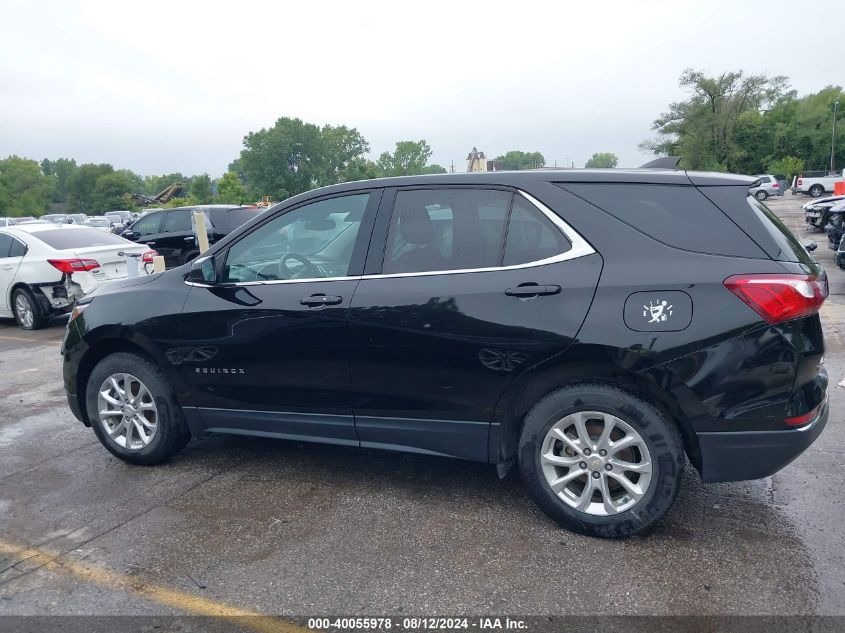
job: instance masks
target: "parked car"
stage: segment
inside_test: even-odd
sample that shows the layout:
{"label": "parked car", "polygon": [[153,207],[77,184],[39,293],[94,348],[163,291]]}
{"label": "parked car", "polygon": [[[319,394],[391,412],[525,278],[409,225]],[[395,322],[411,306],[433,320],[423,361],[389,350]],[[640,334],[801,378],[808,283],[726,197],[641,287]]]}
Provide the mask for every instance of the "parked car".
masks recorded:
{"label": "parked car", "polygon": [[771,175],[758,175],[759,182],[754,186],[750,188],[749,192],[762,202],[770,196],[782,196],[784,193],[779,182],[775,176]]}
{"label": "parked car", "polygon": [[0,227],[12,226],[22,224],[30,223],[39,222],[39,220],[31,216],[19,216],[17,217],[0,217]]}
{"label": "parked car", "polygon": [[845,168],[840,172],[808,172],[799,176],[796,185],[797,192],[806,194],[816,198],[821,197],[826,192],[833,193],[835,183],[845,180]]}
{"label": "parked car", "polygon": [[771,211],[748,193],[751,177],[676,171],[619,169],[513,172],[405,177],[340,184],[305,193],[276,205],[230,233],[193,262],[155,276],[107,285],[78,304],[65,334],[63,373],[70,409],[116,457],[133,464],[162,463],[205,430],[457,457],[495,464],[502,475],[516,464],[533,499],[563,526],[587,534],[614,538],[645,530],[666,513],[677,494],[686,455],[707,483],[767,477],[785,466],[818,438],[828,419],[824,344],[818,310],[828,293],[824,270]]}
{"label": "parked car", "polygon": [[93,216],[87,218],[83,224],[83,226],[89,227],[109,232],[112,232],[113,225],[107,217],[103,216]]}
{"label": "parked car", "polygon": [[803,204],[802,208],[805,212],[805,221],[808,225],[808,229],[813,230],[824,230],[829,220],[831,207],[845,199],[845,195],[839,195],[837,196],[832,196],[811,201]]}
{"label": "parked car", "polygon": [[46,214],[42,216],[42,220],[49,223],[60,224],[72,224],[73,220],[71,216],[67,214]]}
{"label": "parked car", "polygon": [[840,244],[842,236],[845,231],[845,201],[840,201],[830,207],[828,216],[829,218],[825,227],[825,231],[827,235],[829,248],[836,251]]}
{"label": "parked car", "polygon": [[50,317],[70,311],[76,301],[106,281],[125,278],[127,274],[125,259],[120,252],[146,252],[148,249],[108,233],[80,226],[63,224],[48,224],[27,224],[0,229],[0,317],[15,317],[19,326],[25,329],[37,329],[44,326]]}
{"label": "parked car", "polygon": [[120,233],[122,237],[137,242],[142,242],[155,249],[163,256],[167,267],[178,266],[195,258],[199,253],[193,222],[193,211],[203,211],[208,219],[207,226],[210,245],[214,243],[262,211],[259,207],[231,205],[205,205],[193,207],[182,207],[149,211]]}
{"label": "parked car", "polygon": [[135,218],[131,212],[127,210],[116,210],[112,211],[106,211],[103,215],[109,219],[116,231],[118,232],[133,222]]}

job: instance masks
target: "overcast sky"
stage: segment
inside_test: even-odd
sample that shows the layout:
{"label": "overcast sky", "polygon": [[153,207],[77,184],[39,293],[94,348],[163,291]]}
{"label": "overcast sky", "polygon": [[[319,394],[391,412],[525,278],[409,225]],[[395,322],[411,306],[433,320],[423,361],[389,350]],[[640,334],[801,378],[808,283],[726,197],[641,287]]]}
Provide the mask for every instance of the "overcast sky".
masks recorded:
{"label": "overcast sky", "polygon": [[273,124],[281,116],[299,117],[310,123],[355,126],[369,142],[374,157],[400,140],[426,139],[434,149],[433,161],[464,172],[466,155],[474,145],[491,158],[510,149],[542,152],[550,165],[570,160],[580,167],[593,152],[610,151],[620,156],[620,166],[636,166],[648,159],[636,146],[651,134],[650,123],[672,101],[685,97],[676,82],[686,66],[714,73],[735,69],[787,75],[800,95],[845,82],[841,40],[826,25],[845,23],[845,2],[814,0],[808,24],[810,5],[786,1],[622,2],[590,0],[537,3],[528,1],[368,2],[149,1],[55,2],[0,0],[0,156],[15,154],[33,158],[73,157],[79,162],[106,162],[144,174],[172,172],[222,174],[239,152],[244,134]]}

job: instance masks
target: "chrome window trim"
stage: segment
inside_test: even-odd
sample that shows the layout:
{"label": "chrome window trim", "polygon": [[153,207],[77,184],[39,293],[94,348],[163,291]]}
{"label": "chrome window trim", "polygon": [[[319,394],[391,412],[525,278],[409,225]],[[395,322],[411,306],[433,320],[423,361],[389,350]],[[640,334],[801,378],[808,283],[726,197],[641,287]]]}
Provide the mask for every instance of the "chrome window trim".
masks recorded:
{"label": "chrome window trim", "polygon": [[[558,228],[571,244],[571,248],[563,253],[547,258],[524,263],[506,266],[464,269],[454,269],[438,271],[427,271],[383,274],[385,273],[354,276],[253,281],[218,284],[224,287],[266,285],[318,282],[346,281],[444,275],[515,270],[531,268],[572,260],[596,253],[595,249],[573,228],[543,203],[524,191],[517,189],[516,193],[524,198],[533,205]],[[188,286],[211,287],[212,285],[186,281]]]}

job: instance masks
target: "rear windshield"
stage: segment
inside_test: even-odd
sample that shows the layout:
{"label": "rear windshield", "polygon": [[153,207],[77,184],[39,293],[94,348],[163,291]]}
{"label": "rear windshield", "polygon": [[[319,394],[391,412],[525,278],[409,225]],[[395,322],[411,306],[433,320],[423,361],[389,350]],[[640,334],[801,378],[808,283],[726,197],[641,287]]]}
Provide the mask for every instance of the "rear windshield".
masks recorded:
{"label": "rear windshield", "polygon": [[753,196],[748,195],[747,201],[757,217],[780,251],[776,254],[772,254],[773,259],[781,261],[799,262],[806,264],[812,264],[814,260],[790,230],[785,225],[768,207]]}
{"label": "rear windshield", "polygon": [[67,229],[57,229],[34,232],[30,235],[55,249],[60,250],[101,246],[121,246],[132,245],[117,235],[90,228],[69,228]]}

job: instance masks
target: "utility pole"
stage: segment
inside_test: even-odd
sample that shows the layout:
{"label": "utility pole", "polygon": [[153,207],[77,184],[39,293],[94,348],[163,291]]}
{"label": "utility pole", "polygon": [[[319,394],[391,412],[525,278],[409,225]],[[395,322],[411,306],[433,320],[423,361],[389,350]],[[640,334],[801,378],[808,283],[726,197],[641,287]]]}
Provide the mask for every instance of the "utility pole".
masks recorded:
{"label": "utility pole", "polygon": [[837,109],[838,111],[839,96],[837,96],[834,102],[831,145],[830,168],[831,172],[835,172],[835,147],[836,129]]}

